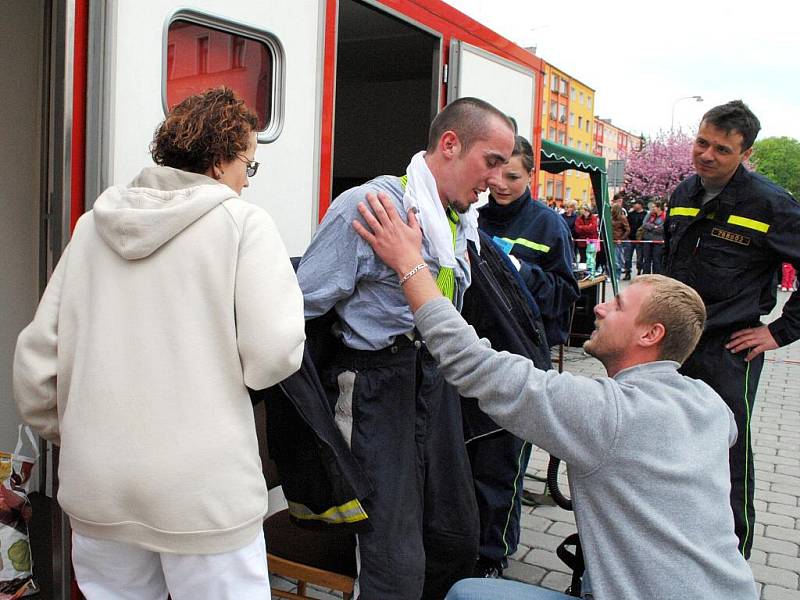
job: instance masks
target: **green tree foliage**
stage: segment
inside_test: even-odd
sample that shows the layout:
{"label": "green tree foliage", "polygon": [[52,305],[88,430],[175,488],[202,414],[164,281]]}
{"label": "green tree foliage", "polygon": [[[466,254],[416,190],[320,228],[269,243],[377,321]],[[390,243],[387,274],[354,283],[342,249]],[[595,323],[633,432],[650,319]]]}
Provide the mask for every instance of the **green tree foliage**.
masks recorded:
{"label": "green tree foliage", "polygon": [[800,141],[787,137],[772,137],[756,142],[750,160],[756,170],[790,192],[796,198],[800,199]]}

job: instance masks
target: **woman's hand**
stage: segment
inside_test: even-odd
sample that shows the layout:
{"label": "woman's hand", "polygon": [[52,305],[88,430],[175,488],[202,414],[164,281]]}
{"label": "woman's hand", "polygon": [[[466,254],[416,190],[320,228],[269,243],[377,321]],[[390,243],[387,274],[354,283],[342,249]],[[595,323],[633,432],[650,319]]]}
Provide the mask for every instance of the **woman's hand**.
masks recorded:
{"label": "woman's hand", "polygon": [[383,191],[377,194],[367,193],[366,199],[369,204],[370,209],[362,201],[357,208],[370,229],[365,228],[359,221],[354,220],[352,224],[357,233],[370,245],[378,256],[401,277],[418,265],[424,263],[421,252],[422,232],[413,209],[408,212],[408,225],[399,216],[392,200]]}

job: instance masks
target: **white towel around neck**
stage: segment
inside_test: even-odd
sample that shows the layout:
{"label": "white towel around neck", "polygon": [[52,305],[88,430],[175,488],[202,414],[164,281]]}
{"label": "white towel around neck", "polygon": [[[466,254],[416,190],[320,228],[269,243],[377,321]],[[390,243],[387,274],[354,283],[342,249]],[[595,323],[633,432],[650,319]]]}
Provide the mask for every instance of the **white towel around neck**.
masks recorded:
{"label": "white towel around neck", "polygon": [[[425,237],[429,243],[429,248],[433,257],[441,267],[456,268],[457,264],[453,244],[453,238],[448,217],[442,204],[434,177],[424,159],[425,151],[420,151],[412,157],[406,171],[407,183],[403,198],[403,206],[406,212],[414,206],[417,210],[417,217]],[[459,215],[459,226],[464,230],[466,238],[474,242],[480,252],[480,242],[478,232],[477,210],[472,205],[467,212]]]}

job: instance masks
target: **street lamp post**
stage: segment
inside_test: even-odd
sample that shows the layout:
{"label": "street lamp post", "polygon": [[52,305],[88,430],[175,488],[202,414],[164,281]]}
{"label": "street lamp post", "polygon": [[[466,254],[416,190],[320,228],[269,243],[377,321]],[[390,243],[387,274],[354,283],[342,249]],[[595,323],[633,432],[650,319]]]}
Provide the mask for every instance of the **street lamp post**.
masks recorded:
{"label": "street lamp post", "polygon": [[703,102],[703,98],[698,95],[694,95],[688,96],[678,98],[673,102],[671,116],[671,123],[670,132],[674,131],[674,120],[675,108],[678,103],[683,100],[689,99],[693,99],[697,102]]}

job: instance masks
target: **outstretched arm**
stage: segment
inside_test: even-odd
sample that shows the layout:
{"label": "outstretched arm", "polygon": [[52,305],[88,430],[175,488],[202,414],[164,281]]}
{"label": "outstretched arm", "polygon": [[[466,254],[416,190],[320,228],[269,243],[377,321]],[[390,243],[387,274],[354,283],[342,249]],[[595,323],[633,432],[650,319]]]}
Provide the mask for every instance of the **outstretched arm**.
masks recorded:
{"label": "outstretched arm", "polygon": [[[578,473],[587,472],[605,460],[616,437],[617,421],[616,397],[611,380],[597,380],[536,369],[532,361],[524,357],[493,350],[486,340],[479,340],[474,330],[461,317],[450,302],[444,300],[431,275],[423,267],[402,284],[408,302],[415,314],[415,321],[443,375],[463,396],[478,398],[480,407],[499,424],[519,437],[533,442],[565,460]],[[368,194],[369,209],[363,202],[358,208],[370,230],[355,220],[352,227],[373,247],[376,254],[402,278],[423,262],[420,252],[421,232],[413,211],[408,214],[409,225],[405,225],[388,197]]]}

